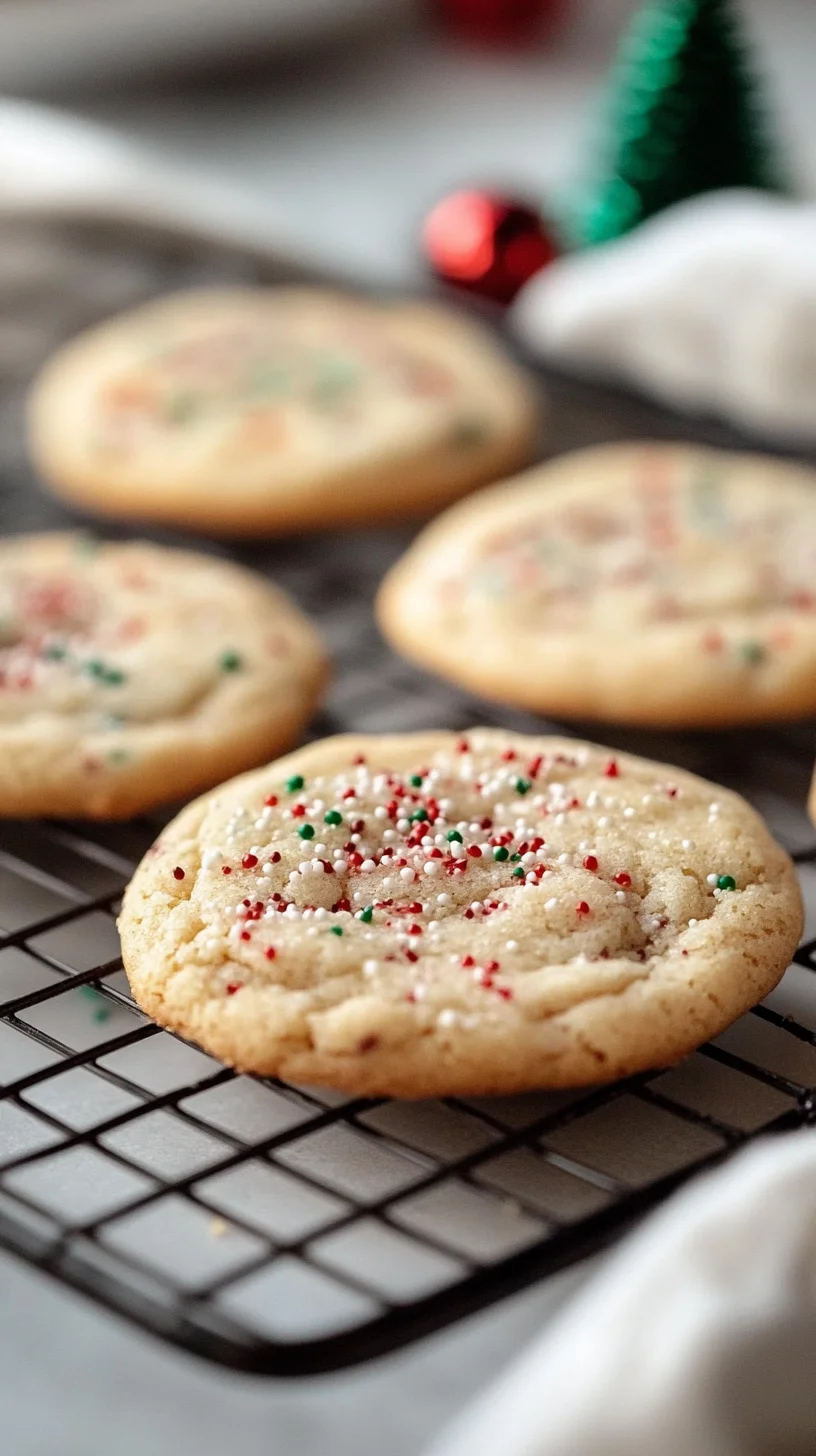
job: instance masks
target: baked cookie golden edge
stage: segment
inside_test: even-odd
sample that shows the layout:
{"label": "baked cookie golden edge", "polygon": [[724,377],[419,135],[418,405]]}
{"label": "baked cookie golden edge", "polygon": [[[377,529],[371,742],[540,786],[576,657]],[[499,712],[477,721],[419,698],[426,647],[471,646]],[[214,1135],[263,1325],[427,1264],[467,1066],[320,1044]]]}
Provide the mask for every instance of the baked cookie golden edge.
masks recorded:
{"label": "baked cookie golden edge", "polygon": [[[559,804],[588,798],[594,809],[560,809],[547,819],[550,884],[516,880],[512,860],[479,864],[464,846],[470,884],[452,891],[453,908],[433,931],[428,911],[410,910],[421,930],[412,941],[376,925],[394,909],[360,915],[353,887],[362,883],[364,900],[425,898],[420,868],[410,886],[383,891],[381,865],[328,881],[323,875],[292,890],[303,841],[288,842],[301,819],[254,821],[260,804],[305,799],[305,813],[317,818],[308,785],[341,775],[321,806],[336,798],[343,818],[342,778],[370,771],[404,774],[419,764],[446,770],[458,750],[455,735],[430,733],[382,738],[343,737],[314,744],[192,803],[172,823],[140,866],[125,895],[120,923],[125,967],[137,1002],[152,1018],[242,1071],[371,1096],[484,1095],[595,1084],[670,1065],[719,1032],[774,989],[800,940],[803,907],[794,868],[753,810],[738,796],[679,770],[577,742],[476,729],[466,739],[476,765],[491,759],[524,773],[540,757]],[[285,897],[329,905],[339,889],[351,897],[344,912],[286,912]],[[481,881],[496,870],[502,907],[491,922],[481,920],[490,901]],[[637,959],[650,937],[667,937],[661,954]],[[280,899],[270,922],[261,909],[237,910],[267,904],[272,885]],[[667,836],[663,854],[653,855],[650,823]],[[278,842],[281,866],[259,863]],[[229,883],[227,919],[215,911]],[[352,812],[372,812],[364,791]],[[471,893],[482,908],[466,919]],[[678,907],[683,924],[668,925]]]}

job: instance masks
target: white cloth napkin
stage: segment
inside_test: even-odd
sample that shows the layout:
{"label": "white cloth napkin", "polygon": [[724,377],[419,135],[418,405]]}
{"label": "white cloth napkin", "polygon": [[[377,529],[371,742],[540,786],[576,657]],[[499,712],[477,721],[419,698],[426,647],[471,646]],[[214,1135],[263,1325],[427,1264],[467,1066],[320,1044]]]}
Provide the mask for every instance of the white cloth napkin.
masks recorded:
{"label": "white cloth napkin", "polygon": [[0,98],[0,213],[106,219],[146,223],[241,249],[309,272],[323,273],[327,261],[309,255],[292,236],[283,207],[271,200],[165,160],[148,147],[140,147],[112,130],[45,106],[8,98]]}
{"label": "white cloth napkin", "polygon": [[510,324],[533,352],[550,361],[598,377],[631,383],[676,409],[705,414],[715,412],[747,431],[785,443],[816,443],[816,204],[793,201],[758,192],[725,190],[678,203],[617,241],[562,258],[535,276],[521,292],[511,312]]}
{"label": "white cloth napkin", "polygon": [[813,1456],[816,1451],[816,1132],[808,1131],[762,1141],[716,1172],[692,1183],[621,1246],[600,1274],[428,1456]]}

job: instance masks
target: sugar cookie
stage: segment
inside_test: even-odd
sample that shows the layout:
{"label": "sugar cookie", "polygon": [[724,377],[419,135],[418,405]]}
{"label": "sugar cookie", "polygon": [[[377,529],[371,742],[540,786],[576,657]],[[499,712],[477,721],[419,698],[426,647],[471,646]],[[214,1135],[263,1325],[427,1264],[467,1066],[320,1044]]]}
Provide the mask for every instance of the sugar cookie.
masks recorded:
{"label": "sugar cookie", "polygon": [[601,1082],[675,1061],[768,994],[784,972],[802,929],[801,898],[792,864],[745,801],[688,773],[579,742],[476,728],[462,740],[449,733],[324,740],[226,785],[188,806],[165,831],[126,891],[120,923],[125,965],[135,997],[148,1014],[242,1070],[367,1094],[413,1097],[483,1094]]}
{"label": "sugar cookie", "polygon": [[528,461],[538,432],[538,405],[529,382],[482,328],[449,310],[423,303],[378,303],[313,289],[207,289],[160,299],[83,334],[58,352],[35,383],[30,402],[30,446],[37,465],[56,493],[90,510],[131,520],[161,521],[225,534],[252,535],[392,519],[427,512]]}
{"label": "sugar cookie", "polygon": [[193,793],[290,745],[313,708],[325,675],[324,658],[315,631],[291,602],[268,582],[229,562],[143,543],[104,544],[83,536],[48,534],[0,541],[0,815],[121,817]]}
{"label": "sugar cookie", "polygon": [[765,458],[681,445],[625,444],[598,447],[560,458],[466,501],[429,526],[387,577],[379,598],[379,618],[388,639],[408,656],[479,693],[549,714],[666,727],[715,726],[795,718],[816,711],[816,474],[804,467]]}

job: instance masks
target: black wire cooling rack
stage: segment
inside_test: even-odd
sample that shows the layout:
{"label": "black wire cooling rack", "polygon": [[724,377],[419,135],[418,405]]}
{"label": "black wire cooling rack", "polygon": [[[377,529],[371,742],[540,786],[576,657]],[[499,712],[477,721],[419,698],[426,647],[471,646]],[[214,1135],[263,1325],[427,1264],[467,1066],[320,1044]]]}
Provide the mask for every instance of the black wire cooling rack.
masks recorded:
{"label": "black wire cooling rack", "polygon": [[[764,1004],[678,1067],[599,1090],[410,1104],[358,1099],[235,1075],[204,1053],[150,1024],[132,1003],[119,958],[114,916],[132,866],[160,828],[159,818],[120,827],[0,822],[0,1245],[175,1344],[239,1369],[293,1376],[339,1368],[397,1348],[605,1245],[682,1180],[759,1134],[814,1121],[816,1099],[816,939],[804,943],[782,984]],[[34,368],[60,339],[89,321],[162,289],[209,279],[262,276],[259,263],[156,237],[19,223],[0,230],[0,526],[7,531],[60,524],[71,518],[39,494],[24,462],[21,393]],[[376,584],[411,532],[375,532],[240,548],[240,559],[275,576],[319,622],[334,655],[336,684],[312,733],[467,726],[478,721],[544,732],[550,725],[470,699],[397,661],[378,637],[370,610]],[[611,734],[612,745],[671,760],[748,793],[799,861],[812,931],[816,930],[816,836],[803,811],[814,753],[813,729],[710,735]],[[557,379],[550,381],[556,449],[628,434],[683,434],[732,444],[725,430],[685,428],[648,406]]]}

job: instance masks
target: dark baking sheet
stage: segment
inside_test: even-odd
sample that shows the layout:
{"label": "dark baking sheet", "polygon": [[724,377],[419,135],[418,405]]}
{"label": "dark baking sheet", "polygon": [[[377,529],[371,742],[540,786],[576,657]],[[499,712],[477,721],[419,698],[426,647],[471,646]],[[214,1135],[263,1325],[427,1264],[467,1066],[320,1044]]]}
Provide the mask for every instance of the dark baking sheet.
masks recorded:
{"label": "dark baking sheet", "polygon": [[[816,1078],[816,941],[805,942],[783,984],[766,1003],[677,1069],[591,1092],[406,1104],[362,1100],[241,1077],[149,1023],[132,1006],[118,954],[113,918],[123,885],[162,821],[155,817],[123,826],[0,822],[0,1244],[159,1335],[217,1361],[246,1370],[291,1375],[334,1369],[383,1353],[473,1311],[607,1243],[681,1181],[761,1132],[793,1127],[812,1119]],[[735,787],[752,799],[799,861],[812,935],[816,927],[816,836],[803,811],[816,743],[812,724],[736,733],[654,734],[550,723],[479,701],[410,667],[391,654],[376,632],[370,606],[378,581],[414,533],[404,528],[228,546],[183,538],[190,544],[236,557],[284,585],[319,624],[335,659],[334,685],[311,735],[493,724],[580,733],[678,764]],[[24,456],[23,401],[29,378],[53,348],[80,328],[158,292],[206,282],[281,280],[265,261],[152,231],[30,220],[0,223],[0,528],[5,533],[59,526],[81,519],[42,495]],[[739,447],[747,443],[719,425],[680,420],[643,401],[550,374],[550,452],[625,437],[686,438]]]}

